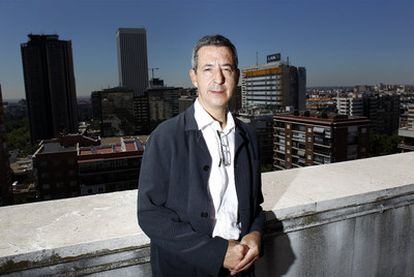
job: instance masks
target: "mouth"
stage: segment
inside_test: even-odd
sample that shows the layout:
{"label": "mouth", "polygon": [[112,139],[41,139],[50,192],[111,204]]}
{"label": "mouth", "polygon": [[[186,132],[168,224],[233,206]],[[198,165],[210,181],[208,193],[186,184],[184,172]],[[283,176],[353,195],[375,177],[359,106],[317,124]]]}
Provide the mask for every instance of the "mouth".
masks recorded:
{"label": "mouth", "polygon": [[210,93],[215,94],[221,94],[225,92],[224,90],[210,90]]}

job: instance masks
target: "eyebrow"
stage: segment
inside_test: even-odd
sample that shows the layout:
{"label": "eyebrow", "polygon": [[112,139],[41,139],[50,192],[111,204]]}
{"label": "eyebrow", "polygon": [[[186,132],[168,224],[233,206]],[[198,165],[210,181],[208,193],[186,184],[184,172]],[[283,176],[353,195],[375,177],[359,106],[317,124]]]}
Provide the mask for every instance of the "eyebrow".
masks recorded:
{"label": "eyebrow", "polygon": [[223,66],[227,66],[232,68],[235,66],[233,64],[228,63],[221,65],[221,66],[225,67]]}
{"label": "eyebrow", "polygon": [[[226,63],[218,66],[223,67],[229,67],[233,68],[235,67],[234,65],[229,63]],[[208,63],[208,64],[203,65],[202,68],[211,67],[212,67],[215,65],[213,64]]]}

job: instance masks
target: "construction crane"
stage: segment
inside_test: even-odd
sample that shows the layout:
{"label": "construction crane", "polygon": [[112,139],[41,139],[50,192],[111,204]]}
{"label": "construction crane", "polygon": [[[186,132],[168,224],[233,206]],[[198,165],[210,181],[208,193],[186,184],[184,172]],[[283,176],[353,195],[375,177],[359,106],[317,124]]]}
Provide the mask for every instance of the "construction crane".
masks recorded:
{"label": "construction crane", "polygon": [[150,68],[147,70],[151,70],[152,75],[152,79],[154,79],[154,72],[155,70],[159,70],[159,68]]}

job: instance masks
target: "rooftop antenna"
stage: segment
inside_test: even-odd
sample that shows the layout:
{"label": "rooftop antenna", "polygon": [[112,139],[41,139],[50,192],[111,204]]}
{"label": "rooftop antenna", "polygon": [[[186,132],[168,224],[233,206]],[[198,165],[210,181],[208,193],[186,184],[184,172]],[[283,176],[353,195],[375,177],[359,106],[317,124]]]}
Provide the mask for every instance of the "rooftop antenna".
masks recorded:
{"label": "rooftop antenna", "polygon": [[258,51],[256,51],[256,67],[258,67]]}

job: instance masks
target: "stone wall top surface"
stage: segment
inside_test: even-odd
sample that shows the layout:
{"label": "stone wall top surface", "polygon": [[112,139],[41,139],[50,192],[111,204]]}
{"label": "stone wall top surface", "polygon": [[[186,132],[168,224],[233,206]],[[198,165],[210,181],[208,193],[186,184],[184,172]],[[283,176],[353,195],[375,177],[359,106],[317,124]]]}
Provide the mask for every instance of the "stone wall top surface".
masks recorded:
{"label": "stone wall top surface", "polygon": [[[4,207],[0,207],[0,259],[8,257],[49,250],[60,255],[79,255],[102,249],[114,249],[147,244],[149,240],[138,226],[136,214],[137,190],[126,191],[35,203]],[[371,202],[381,198],[395,196],[414,192],[414,152],[367,159],[267,173],[262,174],[264,201],[263,208],[281,220],[301,215]]]}

